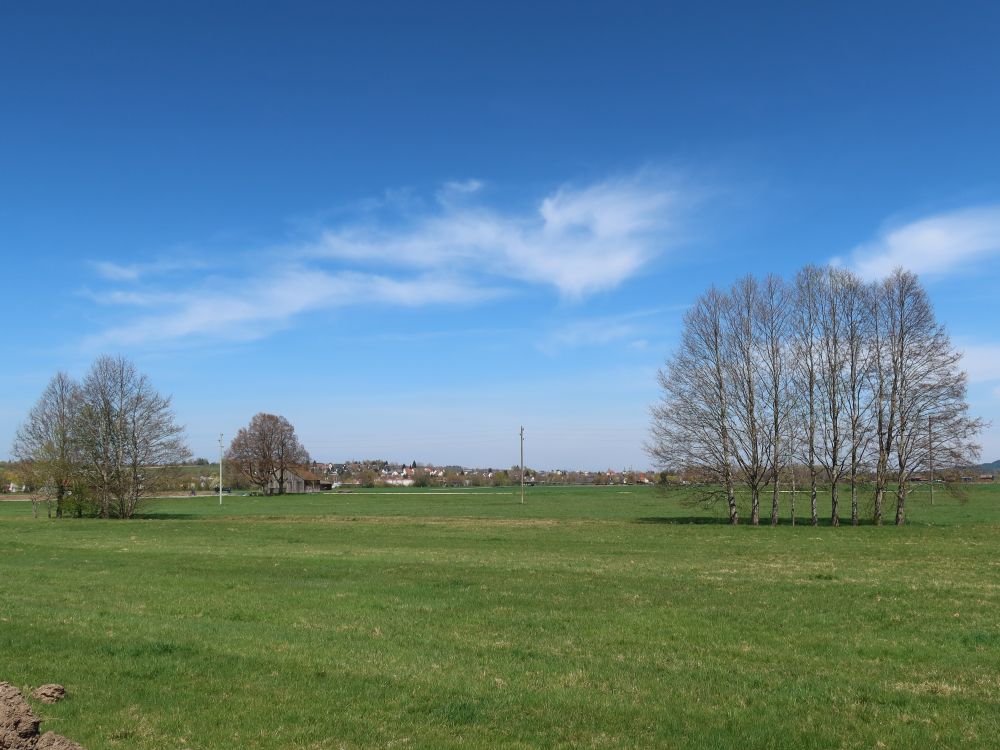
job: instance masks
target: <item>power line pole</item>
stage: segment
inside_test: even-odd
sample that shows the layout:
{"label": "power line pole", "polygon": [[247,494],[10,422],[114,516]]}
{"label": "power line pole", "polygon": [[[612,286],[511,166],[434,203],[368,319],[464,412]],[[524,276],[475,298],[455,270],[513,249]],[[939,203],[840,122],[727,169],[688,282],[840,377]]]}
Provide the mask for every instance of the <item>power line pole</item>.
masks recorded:
{"label": "power line pole", "polygon": [[520,485],[521,503],[524,504],[524,428],[522,425],[520,428]]}
{"label": "power line pole", "polygon": [[218,488],[219,494],[219,505],[222,506],[223,482],[223,434],[220,432],[219,439],[219,447],[220,451],[219,456],[219,484]]}

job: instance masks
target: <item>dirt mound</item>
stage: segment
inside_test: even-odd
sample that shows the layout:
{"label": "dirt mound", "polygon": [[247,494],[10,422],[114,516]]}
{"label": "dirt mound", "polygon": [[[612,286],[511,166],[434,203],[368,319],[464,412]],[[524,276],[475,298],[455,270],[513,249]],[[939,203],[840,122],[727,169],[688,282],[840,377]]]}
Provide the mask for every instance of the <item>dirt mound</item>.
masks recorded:
{"label": "dirt mound", "polygon": [[66,697],[66,690],[62,685],[56,684],[46,684],[35,689],[31,694],[33,698],[47,704],[53,704],[61,700]]}
{"label": "dirt mound", "polygon": [[53,732],[47,732],[39,738],[34,750],[85,750],[81,745]]}
{"label": "dirt mound", "polygon": [[3,681],[0,685],[0,750],[20,750],[24,748],[34,748],[40,721],[33,713],[18,689]]}
{"label": "dirt mound", "polygon": [[0,750],[84,750],[80,745],[52,732],[48,732],[39,738],[39,728],[41,720],[36,717],[18,689],[6,682],[0,682]]}

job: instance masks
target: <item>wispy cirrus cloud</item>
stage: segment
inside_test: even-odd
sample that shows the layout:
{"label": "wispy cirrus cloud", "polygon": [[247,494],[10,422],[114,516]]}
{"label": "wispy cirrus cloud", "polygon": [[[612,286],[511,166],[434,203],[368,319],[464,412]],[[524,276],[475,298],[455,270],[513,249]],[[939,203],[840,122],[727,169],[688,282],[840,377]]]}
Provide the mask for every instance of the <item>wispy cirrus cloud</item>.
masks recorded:
{"label": "wispy cirrus cloud", "polygon": [[166,258],[126,265],[102,261],[92,263],[96,273],[111,285],[82,293],[103,307],[118,306],[140,312],[123,324],[114,324],[88,339],[91,346],[154,344],[169,341],[192,343],[260,338],[292,324],[295,318],[311,311],[366,305],[406,306],[483,304],[526,287],[552,288],[560,298],[575,300],[617,287],[678,241],[690,196],[661,175],[645,172],[582,186],[564,186],[539,199],[527,210],[502,209],[486,201],[487,186],[478,179],[445,183],[426,202],[411,191],[359,207],[353,214],[339,214],[335,223],[313,231],[312,237],[268,250],[249,251],[226,259],[227,274],[206,277],[204,261]]}
{"label": "wispy cirrus cloud", "polygon": [[647,337],[651,334],[653,321],[665,312],[677,310],[679,307],[635,311],[623,314],[577,319],[556,327],[546,335],[539,338],[536,343],[536,348],[547,354],[554,354],[565,349],[596,346],[618,345],[636,349],[644,349],[648,344]]}
{"label": "wispy cirrus cloud", "polygon": [[847,258],[835,258],[834,263],[850,266],[865,278],[882,278],[899,265],[918,274],[945,275],[966,270],[975,262],[1000,255],[1000,205],[987,205],[938,214],[887,228],[873,241],[863,244],[854,249]]}
{"label": "wispy cirrus cloud", "polygon": [[432,210],[400,216],[392,223],[361,222],[328,229],[307,252],[314,257],[361,264],[391,264],[418,269],[446,268],[553,287],[564,297],[575,298],[614,288],[635,274],[654,257],[677,242],[684,211],[691,197],[666,181],[639,175],[606,181],[581,188],[565,186],[544,197],[529,212],[502,211],[469,198],[482,192],[481,182],[451,183]]}
{"label": "wispy cirrus cloud", "polygon": [[160,292],[135,292],[116,300],[116,304],[159,308],[156,312],[141,315],[125,324],[111,327],[84,342],[91,347],[110,345],[139,345],[184,339],[193,344],[219,339],[250,340],[265,337],[286,326],[298,315],[314,310],[363,305],[385,305],[409,307],[431,304],[469,304],[501,295],[503,290],[479,288],[460,279],[420,276],[404,280],[352,272],[331,273],[310,268],[293,268],[247,281],[243,279],[236,283],[218,283],[186,293],[172,295],[170,305],[163,306]]}
{"label": "wispy cirrus cloud", "polygon": [[107,261],[93,261],[91,265],[99,276],[107,280],[115,282],[136,282],[146,277],[176,272],[182,273],[197,270],[204,270],[210,266],[203,259],[191,258],[162,258],[150,262],[140,263],[123,264]]}

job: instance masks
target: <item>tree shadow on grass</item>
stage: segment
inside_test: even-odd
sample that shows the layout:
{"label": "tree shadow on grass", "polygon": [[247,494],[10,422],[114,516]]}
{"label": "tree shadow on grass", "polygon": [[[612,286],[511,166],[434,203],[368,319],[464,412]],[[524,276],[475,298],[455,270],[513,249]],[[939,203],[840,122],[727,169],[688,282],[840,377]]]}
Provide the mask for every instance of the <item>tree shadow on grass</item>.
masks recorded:
{"label": "tree shadow on grass", "polygon": [[[661,517],[653,516],[634,518],[632,523],[643,524],[676,525],[730,525],[728,517],[688,516],[679,516]],[[816,526],[812,525],[809,517],[796,517],[795,528],[834,528],[829,518],[819,518]],[[936,525],[919,519],[915,520],[906,521],[906,526],[932,526]],[[777,525],[783,527],[793,527],[789,517],[779,518]],[[868,518],[862,518],[857,528],[877,526]],[[757,528],[772,527],[769,517],[762,517]],[[852,528],[850,519],[841,518],[840,528],[845,530]],[[746,517],[741,515],[738,525],[754,528],[748,521]],[[884,527],[894,527],[893,519],[891,517],[883,523]]]}
{"label": "tree shadow on grass", "polygon": [[138,520],[190,520],[199,517],[205,517],[201,514],[189,513],[165,512],[144,512],[135,514],[134,518]]}
{"label": "tree shadow on grass", "polygon": [[657,516],[651,516],[647,517],[641,517],[633,519],[633,523],[644,524],[689,525],[687,524],[708,525],[729,525],[728,517],[690,516],[671,516],[667,517]]}

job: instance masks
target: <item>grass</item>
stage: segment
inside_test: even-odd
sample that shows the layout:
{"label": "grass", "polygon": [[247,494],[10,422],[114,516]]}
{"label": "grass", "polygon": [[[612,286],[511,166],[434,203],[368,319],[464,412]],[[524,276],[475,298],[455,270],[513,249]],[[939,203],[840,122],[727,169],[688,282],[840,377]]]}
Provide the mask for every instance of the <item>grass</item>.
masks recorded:
{"label": "grass", "polygon": [[261,498],[197,498],[155,501],[137,521],[33,520],[27,503],[0,503],[0,677],[25,687],[53,681],[67,685],[72,699],[38,709],[52,728],[91,748],[228,748],[759,747],[816,748],[996,746],[1000,729],[1000,487],[974,486],[966,502],[915,495],[906,528],[733,528],[713,522],[722,512],[696,510],[642,488],[533,488],[523,506],[512,488],[440,494],[406,491]]}

